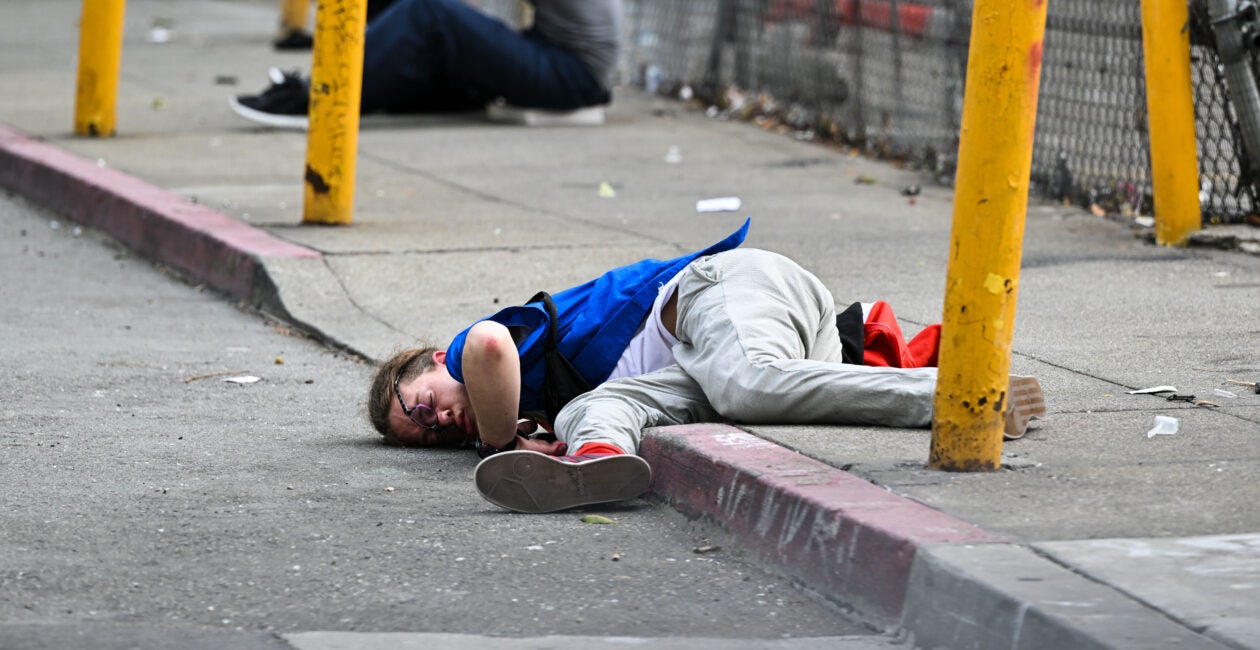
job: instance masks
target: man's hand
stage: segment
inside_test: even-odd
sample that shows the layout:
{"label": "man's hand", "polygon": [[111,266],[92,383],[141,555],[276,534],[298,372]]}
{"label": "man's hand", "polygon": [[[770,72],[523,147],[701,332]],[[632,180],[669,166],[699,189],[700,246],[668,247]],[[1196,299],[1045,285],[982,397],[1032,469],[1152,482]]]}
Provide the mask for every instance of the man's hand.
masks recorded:
{"label": "man's hand", "polygon": [[559,441],[548,441],[518,436],[516,450],[524,450],[533,451],[555,456],[563,455],[567,450],[567,444]]}

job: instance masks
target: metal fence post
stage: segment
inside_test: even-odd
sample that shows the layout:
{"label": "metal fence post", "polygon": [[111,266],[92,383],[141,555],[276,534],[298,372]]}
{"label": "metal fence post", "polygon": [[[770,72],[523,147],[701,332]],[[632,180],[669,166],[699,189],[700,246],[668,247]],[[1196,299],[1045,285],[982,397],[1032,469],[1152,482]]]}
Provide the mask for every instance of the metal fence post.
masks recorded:
{"label": "metal fence post", "polygon": [[735,32],[737,5],[738,0],[718,0],[715,19],[715,24],[710,43],[705,75],[702,83],[705,92],[718,96],[725,82],[722,74],[725,45],[732,39]]}
{"label": "metal fence post", "polygon": [[1189,35],[1187,3],[1183,0],[1142,0],[1142,21],[1152,180],[1155,210],[1157,243],[1165,245],[1184,245],[1192,232],[1201,229],[1202,216],[1198,193],[1199,189]]}
{"label": "metal fence post", "polygon": [[317,5],[311,81],[303,215],[303,223],[350,224],[353,218],[354,189],[361,96],[367,0],[321,0]]}
{"label": "metal fence post", "polygon": [[968,472],[999,468],[1012,338],[1030,174],[1046,12],[1045,0],[976,0],[973,16],[946,287],[938,382],[935,396],[929,467]]}
{"label": "metal fence post", "polygon": [[81,18],[74,123],[74,133],[81,135],[108,137],[114,135],[116,126],[116,105],[122,47],[125,0],[83,0]]}

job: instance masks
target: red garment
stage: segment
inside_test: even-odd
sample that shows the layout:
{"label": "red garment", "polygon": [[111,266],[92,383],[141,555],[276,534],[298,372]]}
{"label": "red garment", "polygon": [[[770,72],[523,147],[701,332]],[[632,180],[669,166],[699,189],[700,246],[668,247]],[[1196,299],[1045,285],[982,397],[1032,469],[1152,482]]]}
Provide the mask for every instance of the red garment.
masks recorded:
{"label": "red garment", "polygon": [[903,368],[934,367],[938,364],[941,325],[937,324],[925,328],[910,341],[906,341],[890,305],[883,301],[876,301],[872,306],[864,324],[865,331],[863,357],[864,365]]}
{"label": "red garment", "polygon": [[619,455],[625,454],[625,451],[614,445],[608,443],[595,441],[582,445],[572,456],[596,456]]}

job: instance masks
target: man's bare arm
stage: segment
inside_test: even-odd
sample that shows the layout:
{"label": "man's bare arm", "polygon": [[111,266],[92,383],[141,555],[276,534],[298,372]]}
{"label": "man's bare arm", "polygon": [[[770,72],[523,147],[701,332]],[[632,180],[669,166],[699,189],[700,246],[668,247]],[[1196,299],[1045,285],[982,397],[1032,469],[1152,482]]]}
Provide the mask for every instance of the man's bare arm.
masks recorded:
{"label": "man's bare arm", "polygon": [[463,353],[462,365],[465,384],[483,442],[494,447],[507,447],[516,437],[521,386],[519,353],[508,329],[501,324],[491,321],[481,321],[472,327],[467,336]]}

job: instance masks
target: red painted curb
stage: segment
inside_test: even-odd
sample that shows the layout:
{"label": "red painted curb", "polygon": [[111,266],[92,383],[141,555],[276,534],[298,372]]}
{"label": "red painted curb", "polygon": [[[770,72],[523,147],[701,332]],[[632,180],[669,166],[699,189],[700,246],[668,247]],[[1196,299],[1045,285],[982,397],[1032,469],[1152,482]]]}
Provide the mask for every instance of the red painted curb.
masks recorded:
{"label": "red painted curb", "polygon": [[263,231],[119,171],[109,169],[0,124],[0,184],[69,219],[103,231],[140,254],[178,270],[231,296],[257,303],[270,297],[261,294],[273,293],[261,262],[264,257],[320,258],[321,253],[285,241]]}
{"label": "red painted curb", "polygon": [[644,437],[639,452],[653,468],[653,491],[687,515],[706,517],[718,522],[761,556],[824,595],[852,607],[865,619],[887,625],[898,622],[906,596],[911,567],[918,546],[935,543],[983,543],[1008,541],[975,526],[892,493],[865,480],[738,429],[720,423],[655,428]]}

